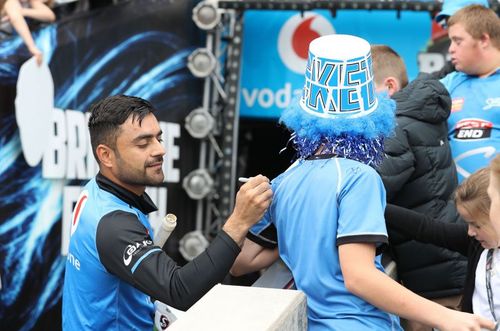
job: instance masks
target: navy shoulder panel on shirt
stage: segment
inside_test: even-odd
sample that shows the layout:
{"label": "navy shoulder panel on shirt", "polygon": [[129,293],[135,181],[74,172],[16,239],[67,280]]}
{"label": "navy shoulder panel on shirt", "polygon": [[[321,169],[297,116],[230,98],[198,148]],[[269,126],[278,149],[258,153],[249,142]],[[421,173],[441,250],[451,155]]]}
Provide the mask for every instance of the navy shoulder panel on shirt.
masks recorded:
{"label": "navy shoulder panel on shirt", "polygon": [[144,258],[151,253],[160,250],[154,244],[147,230],[138,219],[136,214],[120,210],[116,210],[105,215],[99,222],[96,235],[96,245],[98,254],[101,262],[109,272],[118,276],[123,279],[128,280],[132,282],[132,275]]}

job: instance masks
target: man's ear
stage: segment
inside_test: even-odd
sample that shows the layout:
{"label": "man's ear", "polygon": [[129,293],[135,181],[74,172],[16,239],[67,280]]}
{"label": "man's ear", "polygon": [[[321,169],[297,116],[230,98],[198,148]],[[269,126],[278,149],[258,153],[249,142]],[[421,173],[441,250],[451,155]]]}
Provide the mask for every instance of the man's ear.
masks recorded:
{"label": "man's ear", "polygon": [[111,168],[114,163],[115,155],[113,150],[108,146],[103,144],[99,144],[96,149],[96,154],[101,165],[102,164],[104,167]]}
{"label": "man's ear", "polygon": [[389,96],[391,96],[395,93],[399,91],[401,88],[401,86],[399,82],[395,77],[391,76],[388,76],[384,81],[384,85],[387,89]]}

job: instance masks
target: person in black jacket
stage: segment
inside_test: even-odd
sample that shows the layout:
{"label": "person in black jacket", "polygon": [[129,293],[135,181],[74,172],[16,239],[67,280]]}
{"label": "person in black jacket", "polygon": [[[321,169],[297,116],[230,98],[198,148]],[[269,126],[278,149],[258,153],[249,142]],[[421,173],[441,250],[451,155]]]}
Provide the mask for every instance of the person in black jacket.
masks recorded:
{"label": "person in black jacket", "polygon": [[[457,176],[447,136],[447,126],[446,121],[450,113],[451,100],[444,86],[430,74],[421,74],[409,84],[404,62],[394,50],[385,45],[374,45],[371,50],[373,58],[375,85],[378,92],[386,91],[397,103],[396,112],[397,125],[394,136],[385,141],[385,150],[386,156],[382,164],[377,170],[381,176],[387,192],[387,202],[423,213],[435,220],[445,220],[449,222],[461,222],[455,207],[450,198],[457,185]],[[413,291],[427,298],[451,308],[458,309],[466,271],[466,261],[458,254],[442,248],[406,240],[392,246],[391,251],[396,262],[398,276],[403,285]],[[409,320],[405,326],[405,330],[431,330],[431,328]]]}
{"label": "person in black jacket", "polygon": [[[498,274],[500,270],[500,254],[498,248],[498,237],[489,216],[491,201],[487,193],[489,181],[489,168],[483,168],[470,176],[456,189],[455,198],[458,211],[466,223],[451,223],[432,220],[429,216],[390,204],[387,205],[385,214],[389,235],[392,241],[396,241],[402,238],[411,238],[418,241],[444,247],[457,252],[467,257],[468,261],[466,279],[461,307],[462,311],[476,314],[490,319],[500,315],[500,305],[493,305],[494,315],[490,309],[486,284],[486,263],[489,251],[492,251],[493,269]],[[492,298],[494,303],[500,302],[500,291],[494,289],[499,289],[500,279],[493,275],[490,280],[492,291]]]}

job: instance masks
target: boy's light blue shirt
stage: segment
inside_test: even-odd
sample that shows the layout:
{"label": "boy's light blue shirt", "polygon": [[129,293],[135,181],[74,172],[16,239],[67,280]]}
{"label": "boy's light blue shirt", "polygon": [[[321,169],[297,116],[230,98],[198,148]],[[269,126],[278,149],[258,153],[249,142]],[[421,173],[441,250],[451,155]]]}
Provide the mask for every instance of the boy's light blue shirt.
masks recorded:
{"label": "boy's light blue shirt", "polygon": [[[307,296],[309,330],[401,330],[398,318],[382,311],[349,292],[345,287],[338,254],[338,245],[349,243],[374,243],[378,246],[388,242],[384,216],[386,196],[382,182],[378,174],[370,167],[352,160],[337,158],[302,161],[272,181],[274,195],[272,204],[260,222],[252,228],[251,232],[257,236],[273,223],[277,230],[280,256],[292,272],[297,288],[305,292]],[[373,261],[379,270],[383,271],[379,256]]]}

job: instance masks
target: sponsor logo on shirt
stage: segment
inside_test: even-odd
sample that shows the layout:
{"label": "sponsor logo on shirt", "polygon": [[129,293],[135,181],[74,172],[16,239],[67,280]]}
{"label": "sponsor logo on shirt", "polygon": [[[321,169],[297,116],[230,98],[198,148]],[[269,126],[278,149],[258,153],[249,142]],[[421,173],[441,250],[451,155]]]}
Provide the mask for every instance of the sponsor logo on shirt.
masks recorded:
{"label": "sponsor logo on shirt", "polygon": [[498,98],[490,98],[486,99],[486,106],[483,107],[483,110],[488,110],[495,107],[500,107],[500,97],[496,97]]}
{"label": "sponsor logo on shirt", "polygon": [[464,102],[464,98],[457,98],[452,100],[451,112],[457,112],[461,110],[462,110]]}
{"label": "sponsor logo on shirt", "polygon": [[486,121],[479,119],[463,119],[456,124],[454,138],[461,140],[473,140],[487,138],[491,137],[491,130],[493,126],[492,122]]}
{"label": "sponsor logo on shirt", "polygon": [[133,257],[134,256],[138,254],[143,248],[154,245],[152,244],[154,243],[150,240],[144,240],[140,242],[136,242],[126,247],[123,254],[123,261],[125,265],[125,266],[129,266],[130,263]]}
{"label": "sponsor logo on shirt", "polygon": [[69,252],[67,256],[67,260],[76,270],[80,271],[81,265],[79,259],[76,257],[70,252]]}
{"label": "sponsor logo on shirt", "polygon": [[71,236],[73,235],[76,230],[78,226],[81,214],[83,209],[84,209],[86,202],[88,198],[88,192],[89,191],[85,190],[80,194],[80,196],[73,211],[71,226]]}

